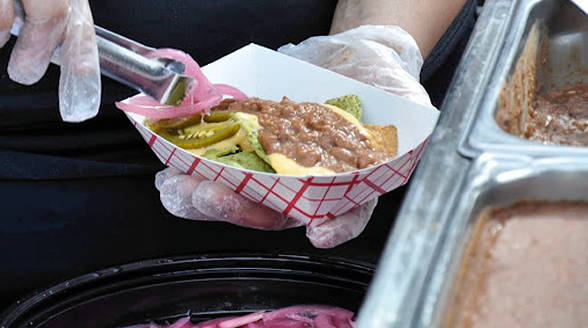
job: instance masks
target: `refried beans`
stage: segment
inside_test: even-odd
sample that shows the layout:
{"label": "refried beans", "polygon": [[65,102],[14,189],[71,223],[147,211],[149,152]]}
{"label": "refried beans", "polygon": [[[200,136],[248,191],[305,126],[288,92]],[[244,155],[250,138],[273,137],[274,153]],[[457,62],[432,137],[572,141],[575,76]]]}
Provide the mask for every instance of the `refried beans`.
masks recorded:
{"label": "refried beans", "polygon": [[588,288],[585,281],[588,276],[588,202],[565,202],[523,201],[508,207],[487,209],[477,223],[476,231],[467,250],[461,273],[457,278],[457,291],[454,304],[449,308],[450,319],[446,323],[445,327],[457,328],[512,327],[560,327],[585,327],[588,322]]}
{"label": "refried beans", "polygon": [[305,167],[317,166],[326,168],[338,173],[361,169],[390,160],[394,157],[387,152],[376,148],[368,138],[353,124],[324,105],[308,102],[296,103],[284,97],[281,102],[277,102],[253,98],[241,101],[226,99],[211,110],[225,110],[249,113],[257,116],[261,128],[259,132],[259,141],[267,154],[279,153],[293,160],[298,164]]}
{"label": "refried beans", "polygon": [[588,85],[584,84],[578,84],[559,89],[555,89],[544,95],[538,96],[535,102],[533,111],[530,111],[525,132],[525,137],[529,139],[542,142],[578,146],[588,146]]}

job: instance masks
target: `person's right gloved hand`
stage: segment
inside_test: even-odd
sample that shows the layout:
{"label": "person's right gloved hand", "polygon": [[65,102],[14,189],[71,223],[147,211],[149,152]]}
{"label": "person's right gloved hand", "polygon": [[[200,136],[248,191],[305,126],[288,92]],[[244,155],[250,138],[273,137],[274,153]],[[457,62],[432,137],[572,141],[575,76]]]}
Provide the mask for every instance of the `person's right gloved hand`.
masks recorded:
{"label": "person's right gloved hand", "polygon": [[61,69],[59,88],[59,106],[62,119],[69,122],[79,122],[93,117],[98,113],[101,89],[99,61],[93,22],[88,0],[0,0],[0,47],[4,46],[10,37],[10,31],[15,19],[23,20],[20,32],[9,61],[8,70],[9,77],[16,82],[27,85],[31,85],[39,81],[46,71],[55,50],[60,46],[59,55],[55,59],[59,62]]}

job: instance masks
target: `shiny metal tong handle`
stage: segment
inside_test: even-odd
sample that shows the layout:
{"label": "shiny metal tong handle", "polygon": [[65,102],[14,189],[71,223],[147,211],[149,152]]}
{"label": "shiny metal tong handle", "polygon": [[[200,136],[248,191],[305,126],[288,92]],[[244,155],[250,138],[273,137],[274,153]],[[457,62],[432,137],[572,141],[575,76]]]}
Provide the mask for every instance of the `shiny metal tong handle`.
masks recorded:
{"label": "shiny metal tong handle", "polygon": [[[163,104],[172,105],[178,105],[183,101],[188,85],[195,83],[193,79],[183,74],[185,65],[172,59],[150,59],[143,56],[155,49],[141,44],[100,27],[95,26],[100,65],[102,74],[152,97]],[[24,19],[24,14],[20,5],[17,0],[15,11],[17,15],[11,31],[13,35],[18,36]],[[59,47],[54,53],[51,61],[59,66]]]}

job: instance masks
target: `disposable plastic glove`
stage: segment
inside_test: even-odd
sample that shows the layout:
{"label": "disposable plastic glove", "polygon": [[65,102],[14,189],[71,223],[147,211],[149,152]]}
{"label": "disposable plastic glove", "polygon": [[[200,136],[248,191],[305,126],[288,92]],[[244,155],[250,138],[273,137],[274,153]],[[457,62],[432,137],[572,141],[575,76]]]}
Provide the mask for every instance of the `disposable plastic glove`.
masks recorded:
{"label": "disposable plastic glove", "polygon": [[[160,198],[163,205],[171,214],[183,218],[202,221],[223,221],[241,226],[263,230],[281,230],[303,225],[303,223],[293,218],[285,216],[262,205],[257,204],[234,192],[224,185],[184,174],[174,168],[169,167],[156,174],[155,184],[160,193]],[[356,208],[334,219],[329,220],[317,226],[308,226],[306,235],[313,245],[318,248],[331,248],[356,237],[363,231],[377,203],[377,199],[373,199]]]}
{"label": "disposable plastic glove", "polygon": [[155,184],[160,193],[161,202],[169,212],[179,217],[196,220],[209,221],[223,221],[246,227],[268,230],[280,230],[301,225],[302,223],[287,217],[264,206],[255,203],[241,196],[222,184],[200,179],[196,177],[183,174],[174,168],[170,167],[156,174]]}
{"label": "disposable plastic glove", "polygon": [[[431,106],[429,96],[419,82],[418,77],[423,61],[416,42],[408,33],[395,26],[363,26],[337,35],[313,37],[297,45],[288,45],[281,47],[278,51],[329,69],[347,76],[426,105]],[[219,184],[183,174],[172,168],[168,168],[157,174],[156,183],[163,206],[174,215],[192,220],[224,221],[247,227],[268,230],[279,230],[299,226],[303,224],[263,206],[252,202]],[[377,203],[376,198],[340,216],[317,225],[309,225],[306,229],[306,236],[316,248],[331,248],[357,237],[365,228]]]}
{"label": "disposable plastic glove", "polygon": [[398,26],[365,25],[348,31],[334,35],[313,37],[306,40],[297,45],[290,44],[280,47],[278,51],[339,73],[346,76],[382,89],[424,105],[432,106],[430,99],[426,91],[419,81],[420,71],[423,63],[423,59],[415,40],[406,32]]}
{"label": "disposable plastic glove", "polygon": [[24,18],[20,32],[9,61],[8,72],[11,79],[21,84],[30,85],[38,82],[45,73],[56,49],[60,47],[54,59],[60,64],[61,70],[59,85],[59,106],[62,119],[69,122],[79,122],[94,117],[99,109],[101,86],[98,53],[93,21],[89,5],[87,0],[0,0],[0,47],[4,46],[10,37],[10,30],[14,20]]}

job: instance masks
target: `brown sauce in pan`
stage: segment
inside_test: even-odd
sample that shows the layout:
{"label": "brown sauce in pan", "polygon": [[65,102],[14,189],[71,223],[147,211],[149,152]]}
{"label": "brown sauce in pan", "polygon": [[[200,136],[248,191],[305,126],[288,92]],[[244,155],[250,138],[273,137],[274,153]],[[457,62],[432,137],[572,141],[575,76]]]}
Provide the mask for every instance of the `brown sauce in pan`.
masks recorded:
{"label": "brown sauce in pan", "polygon": [[588,146],[588,85],[583,84],[579,84],[559,89],[555,89],[544,95],[537,96],[535,101],[533,110],[529,112],[524,136],[529,139],[542,142],[578,146]]}
{"label": "brown sauce in pan", "polygon": [[281,102],[277,102],[253,98],[242,101],[227,99],[212,110],[227,110],[244,112],[257,115],[261,129],[259,133],[259,140],[267,154],[280,153],[293,160],[298,164],[305,167],[321,166],[336,172],[343,172],[361,169],[390,160],[393,156],[382,150],[375,149],[369,139],[354,125],[340,115],[320,104],[307,102],[299,103],[294,102],[284,97]]}
{"label": "brown sauce in pan", "polygon": [[474,236],[468,246],[460,275],[456,279],[457,287],[453,304],[448,309],[449,319],[444,326],[454,328],[509,327],[561,327],[585,327],[588,322],[588,288],[586,281],[588,274],[588,202],[557,202],[525,201],[503,208],[488,209],[479,219]]}

